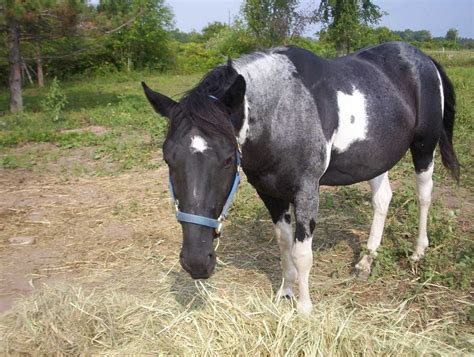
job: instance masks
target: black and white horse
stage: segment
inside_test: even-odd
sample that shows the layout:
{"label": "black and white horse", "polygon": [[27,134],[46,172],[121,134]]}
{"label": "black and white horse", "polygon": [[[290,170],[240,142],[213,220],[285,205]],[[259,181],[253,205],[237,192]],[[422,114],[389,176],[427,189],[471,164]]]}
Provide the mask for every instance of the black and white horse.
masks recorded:
{"label": "black and white horse", "polygon": [[[439,142],[442,161],[455,177],[459,180],[459,165],[452,144],[455,98],[452,85],[440,65],[414,47],[404,43],[395,42],[372,47],[341,58],[325,60],[303,49],[292,47],[277,48],[251,54],[212,70],[178,102],[153,91],[143,83],[146,96],[156,111],[170,120],[169,132],[163,146],[164,157],[169,167],[171,187],[181,218],[183,233],[183,244],[180,259],[182,266],[194,278],[207,278],[212,274],[216,261],[213,240],[220,228],[221,213],[229,201],[229,193],[235,186],[239,162],[238,147],[241,151],[241,165],[249,181],[255,188],[271,214],[279,244],[284,282],[280,294],[292,297],[292,286],[297,280],[299,288],[298,307],[302,312],[310,312],[312,307],[308,286],[308,279],[313,260],[312,245],[313,232],[317,221],[320,185],[348,185],[368,180],[373,193],[374,216],[368,241],[368,252],[356,266],[362,274],[368,275],[372,261],[380,244],[387,212],[392,195],[388,172],[410,148],[416,173],[416,186],[420,212],[418,237],[412,259],[419,261],[428,245],[427,217],[431,199],[434,151]],[[292,233],[290,206],[294,207],[295,229]]]}

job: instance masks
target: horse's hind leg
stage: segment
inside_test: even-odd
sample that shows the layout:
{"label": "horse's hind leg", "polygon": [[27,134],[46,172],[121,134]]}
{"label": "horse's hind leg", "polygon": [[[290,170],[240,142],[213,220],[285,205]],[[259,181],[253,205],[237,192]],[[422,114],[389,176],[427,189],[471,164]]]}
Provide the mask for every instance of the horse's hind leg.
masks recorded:
{"label": "horse's hind leg", "polygon": [[369,181],[373,196],[372,197],[372,201],[374,209],[374,215],[367,246],[368,254],[364,254],[362,258],[356,266],[357,274],[360,278],[365,280],[369,277],[371,270],[371,266],[373,259],[376,255],[376,250],[380,245],[383,233],[385,221],[392,195],[392,191],[389,183],[388,172],[382,174]]}
{"label": "horse's hind leg", "polygon": [[431,198],[433,186],[433,182],[432,178],[434,166],[434,161],[433,157],[434,151],[428,150],[428,152],[421,150],[416,145],[411,148],[416,174],[416,186],[417,198],[419,209],[419,230],[414,253],[412,254],[411,258],[414,262],[420,260],[424,255],[425,251],[429,244],[427,233],[427,225],[428,213],[431,202]]}
{"label": "horse's hind leg", "polygon": [[293,293],[292,288],[297,278],[297,272],[291,255],[293,244],[293,235],[291,223],[291,215],[289,209],[289,203],[266,195],[258,192],[269,212],[275,225],[275,232],[280,251],[283,283],[277,295],[276,296],[290,298],[294,296]]}

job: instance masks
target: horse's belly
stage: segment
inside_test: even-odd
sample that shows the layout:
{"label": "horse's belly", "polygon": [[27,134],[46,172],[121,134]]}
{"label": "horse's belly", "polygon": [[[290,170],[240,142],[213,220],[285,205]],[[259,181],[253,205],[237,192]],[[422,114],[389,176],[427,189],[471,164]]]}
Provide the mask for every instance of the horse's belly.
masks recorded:
{"label": "horse's belly", "polygon": [[391,169],[404,155],[408,149],[410,144],[410,139],[403,142],[394,143],[396,142],[382,144],[364,141],[357,142],[352,144],[350,149],[344,152],[340,153],[335,150],[332,151],[330,163],[326,171],[319,181],[321,185],[335,186],[340,185],[350,185],[358,182],[367,181]]}

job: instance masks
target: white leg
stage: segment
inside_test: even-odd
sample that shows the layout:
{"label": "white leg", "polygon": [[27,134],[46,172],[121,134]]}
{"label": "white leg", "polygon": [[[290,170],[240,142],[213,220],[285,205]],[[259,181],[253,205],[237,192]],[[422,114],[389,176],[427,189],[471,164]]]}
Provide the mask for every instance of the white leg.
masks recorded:
{"label": "white leg", "polygon": [[296,267],[293,262],[292,254],[293,240],[293,236],[291,223],[286,222],[284,216],[280,221],[276,223],[275,228],[276,235],[280,251],[283,283],[277,297],[294,297],[292,289],[297,277]]}
{"label": "white leg", "polygon": [[370,186],[373,194],[372,198],[372,202],[374,210],[374,215],[367,246],[369,254],[365,254],[356,266],[358,274],[361,278],[367,279],[370,274],[372,261],[376,254],[376,250],[380,245],[383,233],[385,221],[392,195],[392,191],[389,183],[388,172],[386,172],[369,181]]}
{"label": "white leg", "polygon": [[312,241],[312,237],[307,237],[301,242],[297,240],[294,244],[292,253],[293,261],[297,269],[299,290],[298,309],[301,313],[310,314],[312,310],[312,305],[309,292],[309,275],[313,262]]}
{"label": "white leg", "polygon": [[412,261],[417,261],[423,257],[426,249],[428,247],[429,243],[427,235],[427,223],[428,213],[431,202],[431,197],[433,186],[432,176],[434,167],[434,160],[426,170],[416,174],[416,186],[419,209],[419,232],[416,244],[415,251],[411,257]]}

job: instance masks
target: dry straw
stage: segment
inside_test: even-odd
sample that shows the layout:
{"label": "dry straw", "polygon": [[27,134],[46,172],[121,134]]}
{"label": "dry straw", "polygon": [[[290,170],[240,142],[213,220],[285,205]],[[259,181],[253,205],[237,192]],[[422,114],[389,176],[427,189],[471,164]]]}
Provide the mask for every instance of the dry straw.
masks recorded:
{"label": "dry straw", "polygon": [[411,310],[407,309],[406,302],[394,307],[373,306],[362,307],[343,296],[328,298],[315,304],[315,311],[310,317],[304,317],[297,314],[291,301],[285,300],[277,301],[262,290],[242,291],[235,289],[232,294],[224,293],[207,283],[196,282],[195,294],[183,307],[175,297],[180,294],[164,283],[153,295],[139,296],[116,289],[102,290],[90,290],[66,285],[44,288],[23,301],[0,319],[0,353],[55,353],[71,355],[98,353],[102,354],[147,353],[170,355],[222,355],[278,356],[306,355],[310,356],[425,355],[461,355],[470,353],[466,348],[452,346],[469,346],[469,336],[457,336],[450,320],[446,319],[422,326],[420,318]]}

